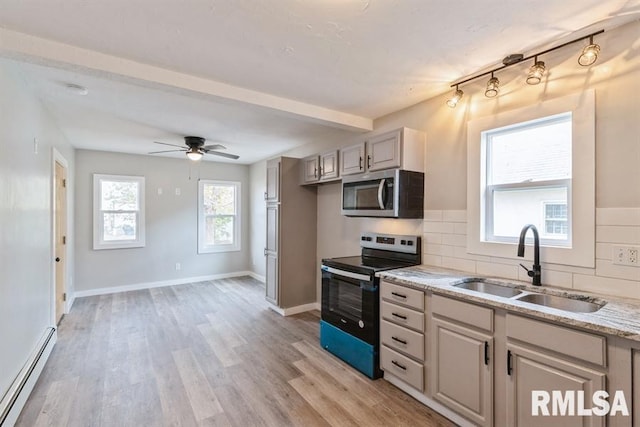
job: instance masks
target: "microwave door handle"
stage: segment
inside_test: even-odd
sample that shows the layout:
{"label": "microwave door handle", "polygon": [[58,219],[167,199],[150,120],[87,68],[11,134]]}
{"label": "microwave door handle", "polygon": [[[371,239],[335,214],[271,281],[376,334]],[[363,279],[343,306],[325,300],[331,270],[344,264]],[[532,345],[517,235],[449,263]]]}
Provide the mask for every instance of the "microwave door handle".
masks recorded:
{"label": "microwave door handle", "polygon": [[380,209],[383,210],[385,209],[385,202],[384,197],[385,185],[386,179],[381,179],[381,180],[378,187],[378,195],[377,193],[378,202]]}

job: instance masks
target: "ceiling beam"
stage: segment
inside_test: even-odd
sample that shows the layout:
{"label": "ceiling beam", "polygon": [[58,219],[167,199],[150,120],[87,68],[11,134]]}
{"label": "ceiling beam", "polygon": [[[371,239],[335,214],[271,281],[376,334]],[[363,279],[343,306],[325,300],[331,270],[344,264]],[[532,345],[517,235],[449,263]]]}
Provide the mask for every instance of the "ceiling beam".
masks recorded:
{"label": "ceiling beam", "polygon": [[179,93],[184,95],[205,97],[220,102],[228,102],[241,104],[250,108],[267,109],[305,121],[323,124],[331,127],[360,132],[373,130],[372,119],[243,88],[118,57],[22,33],[0,28],[0,55],[9,58],[31,63],[69,70],[114,80],[140,85],[146,87]]}

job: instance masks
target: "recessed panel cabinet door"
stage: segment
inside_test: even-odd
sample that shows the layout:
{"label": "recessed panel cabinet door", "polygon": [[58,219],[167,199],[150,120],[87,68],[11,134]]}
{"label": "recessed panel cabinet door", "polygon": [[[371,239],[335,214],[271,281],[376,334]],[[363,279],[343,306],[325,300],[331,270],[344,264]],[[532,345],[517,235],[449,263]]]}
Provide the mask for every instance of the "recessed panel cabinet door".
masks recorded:
{"label": "recessed panel cabinet door", "polygon": [[337,178],[339,170],[338,167],[338,151],[336,150],[320,155],[320,169],[321,173],[320,178],[322,180]]}
{"label": "recessed panel cabinet door", "polygon": [[280,163],[277,161],[267,161],[266,176],[266,185],[265,200],[268,202],[275,202],[279,201],[279,171]]}
{"label": "recessed panel cabinet door", "polygon": [[401,131],[397,131],[391,133],[385,134],[375,138],[370,139],[367,143],[367,149],[368,153],[367,158],[367,167],[369,171],[372,171],[400,167],[401,163]]}
{"label": "recessed panel cabinet door", "polygon": [[273,304],[277,305],[279,304],[278,297],[278,262],[277,255],[268,253],[266,257],[266,299]]}
{"label": "recessed panel cabinet door", "polygon": [[435,342],[433,346],[432,361],[433,395],[435,399],[481,426],[493,426],[493,359],[492,355],[493,343],[492,337],[444,320],[440,318],[433,318],[432,326]]}
{"label": "recessed panel cabinet door", "polygon": [[[507,365],[507,425],[515,427],[533,427],[543,425],[552,425],[556,427],[592,427],[605,425],[605,417],[591,416],[559,416],[553,416],[553,405],[550,401],[548,405],[532,405],[532,392],[547,392],[551,395],[554,390],[561,392],[566,399],[566,393],[573,395],[574,400],[568,405],[576,414],[578,410],[578,401],[577,391],[584,391],[584,407],[588,409],[592,408],[592,397],[594,392],[598,390],[605,390],[606,382],[605,374],[558,358],[540,351],[522,347],[512,344],[508,344]],[[543,406],[549,411],[550,416],[543,416]]]}
{"label": "recessed panel cabinet door", "polygon": [[267,232],[265,253],[266,261],[266,299],[274,304],[278,305],[278,270],[279,220],[279,209],[278,205],[268,205],[266,211]]}
{"label": "recessed panel cabinet door", "polygon": [[319,157],[316,155],[305,158],[302,160],[303,174],[303,183],[307,183],[316,182],[320,178]]}
{"label": "recessed panel cabinet door", "polygon": [[340,176],[361,173],[365,171],[364,165],[365,157],[365,143],[359,143],[359,144],[343,148],[340,151]]}

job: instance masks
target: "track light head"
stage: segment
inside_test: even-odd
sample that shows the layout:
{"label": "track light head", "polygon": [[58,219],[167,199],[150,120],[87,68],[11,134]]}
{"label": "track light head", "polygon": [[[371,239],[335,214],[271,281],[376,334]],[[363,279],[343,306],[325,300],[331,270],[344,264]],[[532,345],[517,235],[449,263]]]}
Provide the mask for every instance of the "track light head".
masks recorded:
{"label": "track light head", "polygon": [[582,66],[589,66],[596,62],[597,59],[600,52],[600,45],[593,43],[593,35],[590,38],[590,44],[585,47],[582,52],[578,59],[578,63]]}
{"label": "track light head", "polygon": [[534,65],[532,65],[527,76],[526,83],[530,85],[536,85],[540,83],[544,74],[546,70],[545,63],[542,61],[538,61],[536,56],[534,60]]}
{"label": "track light head", "polygon": [[485,92],[485,96],[489,98],[492,98],[497,96],[499,91],[499,82],[498,78],[494,77],[493,73],[492,72],[491,77],[487,83],[487,87]]}
{"label": "track light head", "polygon": [[457,104],[463,96],[464,92],[458,88],[457,84],[456,86],[456,90],[453,96],[447,100],[447,105],[451,108],[455,108]]}

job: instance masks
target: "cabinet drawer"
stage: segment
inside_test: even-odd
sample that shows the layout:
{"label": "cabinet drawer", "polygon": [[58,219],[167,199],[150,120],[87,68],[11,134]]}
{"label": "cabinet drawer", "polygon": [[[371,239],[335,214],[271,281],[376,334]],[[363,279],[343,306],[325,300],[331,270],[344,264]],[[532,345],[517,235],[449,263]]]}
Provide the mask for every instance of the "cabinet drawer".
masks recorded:
{"label": "cabinet drawer", "polygon": [[493,331],[493,310],[489,308],[479,306],[454,299],[449,298],[438,295],[433,295],[431,301],[432,313],[452,319],[462,323],[491,332]]}
{"label": "cabinet drawer", "polygon": [[383,318],[393,322],[416,330],[420,332],[424,332],[424,313],[420,312],[385,301],[382,301],[381,306],[381,314]]}
{"label": "cabinet drawer", "polygon": [[578,359],[602,366],[606,366],[606,338],[601,336],[571,329],[515,315],[508,313],[507,318],[507,337],[516,339],[526,343],[550,350]]}
{"label": "cabinet drawer", "polygon": [[384,320],[381,322],[380,331],[381,343],[413,357],[421,361],[424,361],[424,335],[410,330],[404,327],[396,325]]}
{"label": "cabinet drawer", "polygon": [[389,283],[389,282],[381,281],[381,298],[411,307],[424,312],[424,292],[417,290]]}
{"label": "cabinet drawer", "polygon": [[423,391],[424,376],[423,365],[415,362],[410,359],[383,345],[381,348],[381,366],[383,370],[399,378],[414,388],[420,391]]}

